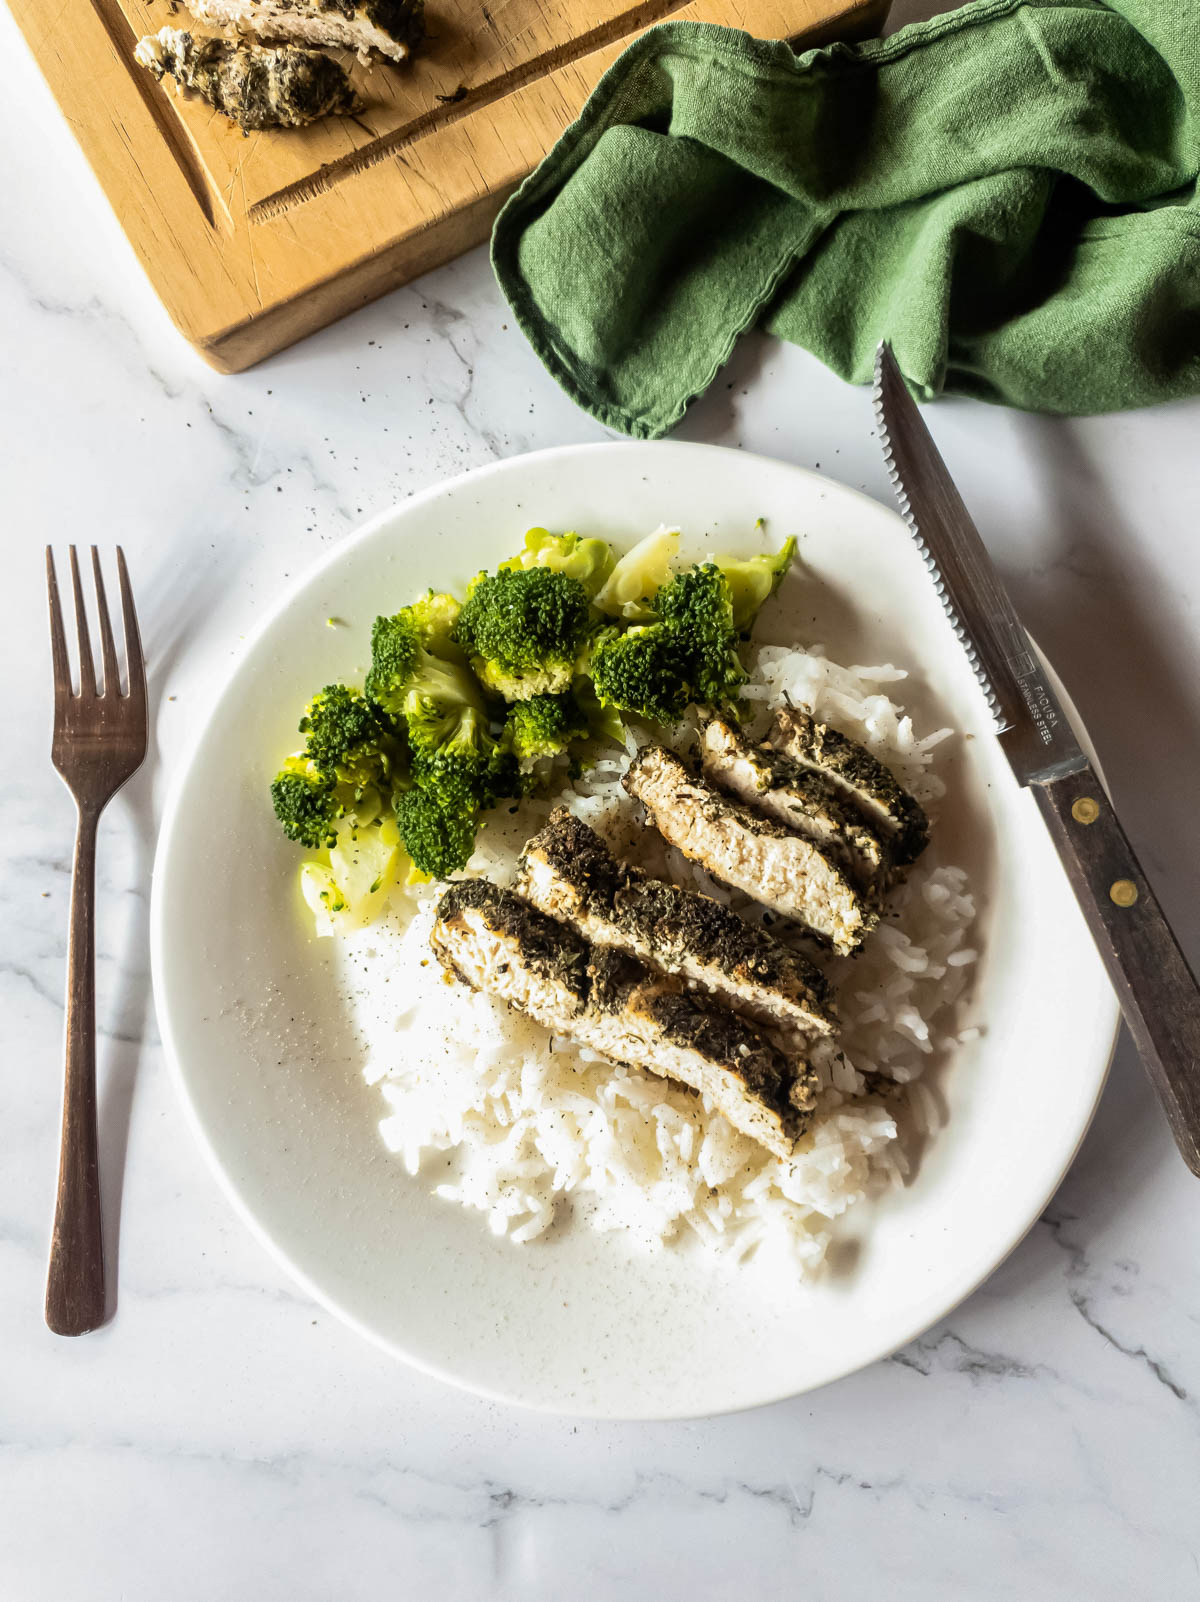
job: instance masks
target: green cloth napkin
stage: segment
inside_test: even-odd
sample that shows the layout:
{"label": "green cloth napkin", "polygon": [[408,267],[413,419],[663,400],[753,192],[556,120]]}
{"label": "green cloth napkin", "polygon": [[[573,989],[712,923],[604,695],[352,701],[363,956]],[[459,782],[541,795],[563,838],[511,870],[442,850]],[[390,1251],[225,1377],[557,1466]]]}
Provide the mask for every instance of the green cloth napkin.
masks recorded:
{"label": "green cloth napkin", "polygon": [[922,399],[948,389],[1033,410],[1077,414],[1142,405],[1200,391],[1200,0],[980,0],[962,10],[879,40],[794,54],[787,46],[709,24],[669,23],[648,30],[606,72],[577,121],[503,208],[493,234],[493,262],[501,286],[538,355],[571,397],[606,424],[642,438],[664,434],[713,379],[741,332],[755,323],[810,350],[847,380],[868,381],[878,340],[886,336]]}

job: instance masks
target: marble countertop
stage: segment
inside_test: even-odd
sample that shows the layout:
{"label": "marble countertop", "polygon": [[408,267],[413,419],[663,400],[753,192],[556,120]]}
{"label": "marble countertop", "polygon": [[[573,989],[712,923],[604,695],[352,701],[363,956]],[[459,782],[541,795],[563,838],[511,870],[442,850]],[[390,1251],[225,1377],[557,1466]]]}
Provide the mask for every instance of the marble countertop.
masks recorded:
{"label": "marble countertop", "polygon": [[[675,1426],[608,1426],[520,1414],[441,1387],[364,1344],[291,1285],[233,1215],[190,1138],[163,1064],[148,987],[145,918],[155,824],[169,776],[239,642],[292,577],[364,519],[425,485],[503,455],[605,436],[548,381],[509,319],[478,251],[238,378],[215,376],[174,334],[6,16],[0,307],[6,362],[0,402],[5,578],[4,681],[30,702],[9,719],[3,774],[0,1139],[0,1596],[7,1602],[357,1602],[382,1596],[471,1598],[908,1599],[1175,1599],[1200,1593],[1196,1476],[1200,1385],[1200,1274],[1193,1225],[1200,1193],[1178,1158],[1130,1045],[1123,1037],[1099,1113],[1068,1179],[1024,1244],[965,1306],[892,1359],[817,1393],[752,1414]],[[1200,402],[1126,416],[1065,422],[949,402],[929,420],[1030,624],[1083,710],[1128,826],[1193,959],[1200,956]],[[151,669],[155,758],[106,815],[101,841],[98,988],[103,1159],[109,1232],[119,1237],[119,1310],[105,1330],[72,1343],[49,1335],[40,1312],[57,1137],[71,803],[48,765],[49,675],[41,591],[44,544],[123,541],[134,576]],[[679,432],[805,464],[888,500],[867,401],[798,351],[753,338]]]}

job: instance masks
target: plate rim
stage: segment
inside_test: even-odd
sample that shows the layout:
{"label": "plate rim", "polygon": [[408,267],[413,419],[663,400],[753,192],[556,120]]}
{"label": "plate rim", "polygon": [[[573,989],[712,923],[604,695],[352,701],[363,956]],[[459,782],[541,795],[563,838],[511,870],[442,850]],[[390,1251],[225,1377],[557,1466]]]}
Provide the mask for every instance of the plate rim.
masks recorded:
{"label": "plate rim", "polygon": [[[1109,1076],[1121,1030],[1122,1015],[1115,992],[1109,992],[1113,1019],[1105,1060],[1078,1137],[1035,1209],[996,1258],[932,1318],[921,1314],[897,1336],[892,1332],[849,1366],[825,1378],[748,1403],[737,1402],[725,1407],[618,1412],[606,1407],[538,1401],[478,1383],[398,1346],[322,1289],[276,1240],[251,1209],[213,1144],[190,1093],[165,992],[165,952],[164,869],[181,809],[209,727],[260,641],[290,609],[301,591],[396,517],[465,484],[518,470],[530,463],[601,452],[731,454],[739,461],[789,471],[895,516],[899,529],[909,538],[898,510],[827,474],[758,452],[695,441],[610,439],[549,447],[485,463],[430,485],[366,519],[294,576],[238,646],[182,750],[165,794],[154,853],[148,925],[152,992],[162,1050],[188,1125],[220,1189],[269,1255],[314,1301],[365,1340],[399,1362],[467,1394],[541,1415],[620,1422],[676,1422],[756,1411],[835,1384],[891,1356],[962,1306],[1007,1260],[1029,1234],[1071,1168],[1092,1125]],[[1106,788],[1088,733],[1056,670],[1034,643],[1070,721]]]}

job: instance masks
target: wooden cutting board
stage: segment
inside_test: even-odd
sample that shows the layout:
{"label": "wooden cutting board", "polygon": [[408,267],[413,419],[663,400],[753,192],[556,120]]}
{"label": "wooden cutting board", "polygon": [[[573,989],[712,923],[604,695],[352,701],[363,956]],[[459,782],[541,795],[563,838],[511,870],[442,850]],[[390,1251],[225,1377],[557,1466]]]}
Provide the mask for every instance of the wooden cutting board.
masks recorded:
{"label": "wooden cutting board", "polygon": [[262,132],[247,136],[196,98],[182,98],[133,63],[136,40],[164,25],[188,26],[187,15],[163,0],[9,0],[13,13],[153,284],[178,328],[216,369],[238,371],[485,239],[500,205],[576,115],[600,75],[637,33],[666,18],[710,21],[807,44],[870,33],[883,22],[888,0],[428,0],[428,39],[413,63],[363,68],[343,57],[368,107],[359,119],[331,119],[307,129]]}

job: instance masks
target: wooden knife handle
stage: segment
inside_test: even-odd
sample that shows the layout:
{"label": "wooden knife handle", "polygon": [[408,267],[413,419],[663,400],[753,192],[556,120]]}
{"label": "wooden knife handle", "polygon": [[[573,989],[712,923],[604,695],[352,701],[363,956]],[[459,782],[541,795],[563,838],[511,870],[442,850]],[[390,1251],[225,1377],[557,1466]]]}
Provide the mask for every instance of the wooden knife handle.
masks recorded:
{"label": "wooden knife handle", "polygon": [[1050,782],[1031,786],[1116,990],[1127,1023],[1166,1114],[1177,1145],[1190,1170],[1200,1176],[1200,990],[1094,769],[1087,765],[1082,771]]}

